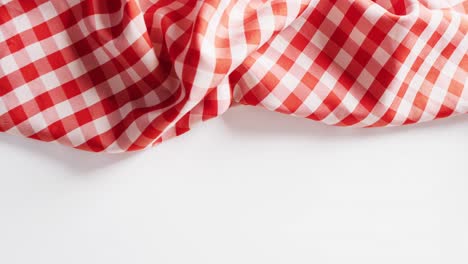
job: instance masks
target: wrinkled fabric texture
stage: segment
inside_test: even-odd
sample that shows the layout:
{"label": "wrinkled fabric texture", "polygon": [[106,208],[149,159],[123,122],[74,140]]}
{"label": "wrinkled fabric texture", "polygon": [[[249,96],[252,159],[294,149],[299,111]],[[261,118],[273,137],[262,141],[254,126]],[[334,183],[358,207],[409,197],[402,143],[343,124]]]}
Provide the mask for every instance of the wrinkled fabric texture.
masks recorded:
{"label": "wrinkled fabric texture", "polygon": [[404,125],[451,116],[468,112],[468,1],[460,0],[200,0],[35,0],[0,0],[0,131],[44,141],[52,141],[88,151],[120,152],[143,149],[188,131],[194,124],[219,116],[235,104],[253,105],[275,111],[318,121],[329,125],[367,127]]}

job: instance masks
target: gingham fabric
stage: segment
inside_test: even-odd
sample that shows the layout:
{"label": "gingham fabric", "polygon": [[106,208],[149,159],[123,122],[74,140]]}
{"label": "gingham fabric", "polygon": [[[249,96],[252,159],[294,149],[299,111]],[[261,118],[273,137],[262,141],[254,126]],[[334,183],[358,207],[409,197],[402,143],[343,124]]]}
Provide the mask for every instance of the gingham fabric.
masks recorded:
{"label": "gingham fabric", "polygon": [[0,131],[40,140],[56,142],[88,151],[122,152],[143,149],[189,130],[194,124],[220,115],[234,104],[252,105],[287,114],[308,118],[331,125],[366,127],[401,125],[426,121],[468,112],[468,1],[459,0],[150,0],[0,0]]}

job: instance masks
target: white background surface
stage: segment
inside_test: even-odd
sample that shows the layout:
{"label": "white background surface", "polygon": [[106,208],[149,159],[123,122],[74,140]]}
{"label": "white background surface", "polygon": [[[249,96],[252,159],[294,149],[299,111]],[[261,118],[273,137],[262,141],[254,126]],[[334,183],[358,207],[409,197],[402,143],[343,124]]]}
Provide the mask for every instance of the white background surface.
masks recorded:
{"label": "white background surface", "polygon": [[356,129],[329,127],[307,120],[295,118],[254,108],[238,107],[229,110],[224,116],[201,125],[183,136],[173,139],[147,151],[120,155],[93,154],[4,134],[0,134],[0,264],[58,264],[201,263],[205,264],[254,263],[353,263],[366,264],[423,263],[468,264],[468,120],[465,116],[405,127],[377,129]]}

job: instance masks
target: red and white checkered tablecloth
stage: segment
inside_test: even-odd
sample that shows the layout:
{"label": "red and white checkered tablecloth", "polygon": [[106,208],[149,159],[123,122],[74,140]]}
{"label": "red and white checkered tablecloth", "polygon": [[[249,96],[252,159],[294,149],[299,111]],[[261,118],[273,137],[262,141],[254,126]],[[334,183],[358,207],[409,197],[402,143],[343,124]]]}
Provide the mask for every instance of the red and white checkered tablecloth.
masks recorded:
{"label": "red and white checkered tablecloth", "polygon": [[402,125],[426,121],[468,112],[468,0],[168,0],[0,0],[0,131],[40,140],[56,142],[88,151],[122,152],[143,149],[189,130],[194,124],[220,115],[236,103],[258,106],[271,110],[311,119],[332,125],[366,127]]}

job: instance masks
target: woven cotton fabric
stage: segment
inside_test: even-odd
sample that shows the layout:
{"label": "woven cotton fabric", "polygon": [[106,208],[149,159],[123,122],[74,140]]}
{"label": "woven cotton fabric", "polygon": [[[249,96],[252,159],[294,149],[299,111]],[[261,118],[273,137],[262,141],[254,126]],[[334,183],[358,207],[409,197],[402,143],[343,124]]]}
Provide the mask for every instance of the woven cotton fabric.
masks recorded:
{"label": "woven cotton fabric", "polygon": [[329,125],[367,127],[402,125],[432,120],[468,112],[468,0],[246,0],[242,1],[220,0],[0,0],[0,131],[40,140],[56,142],[88,151],[120,152],[143,149],[188,131],[194,124],[221,115],[233,104],[245,104],[318,121]]}

